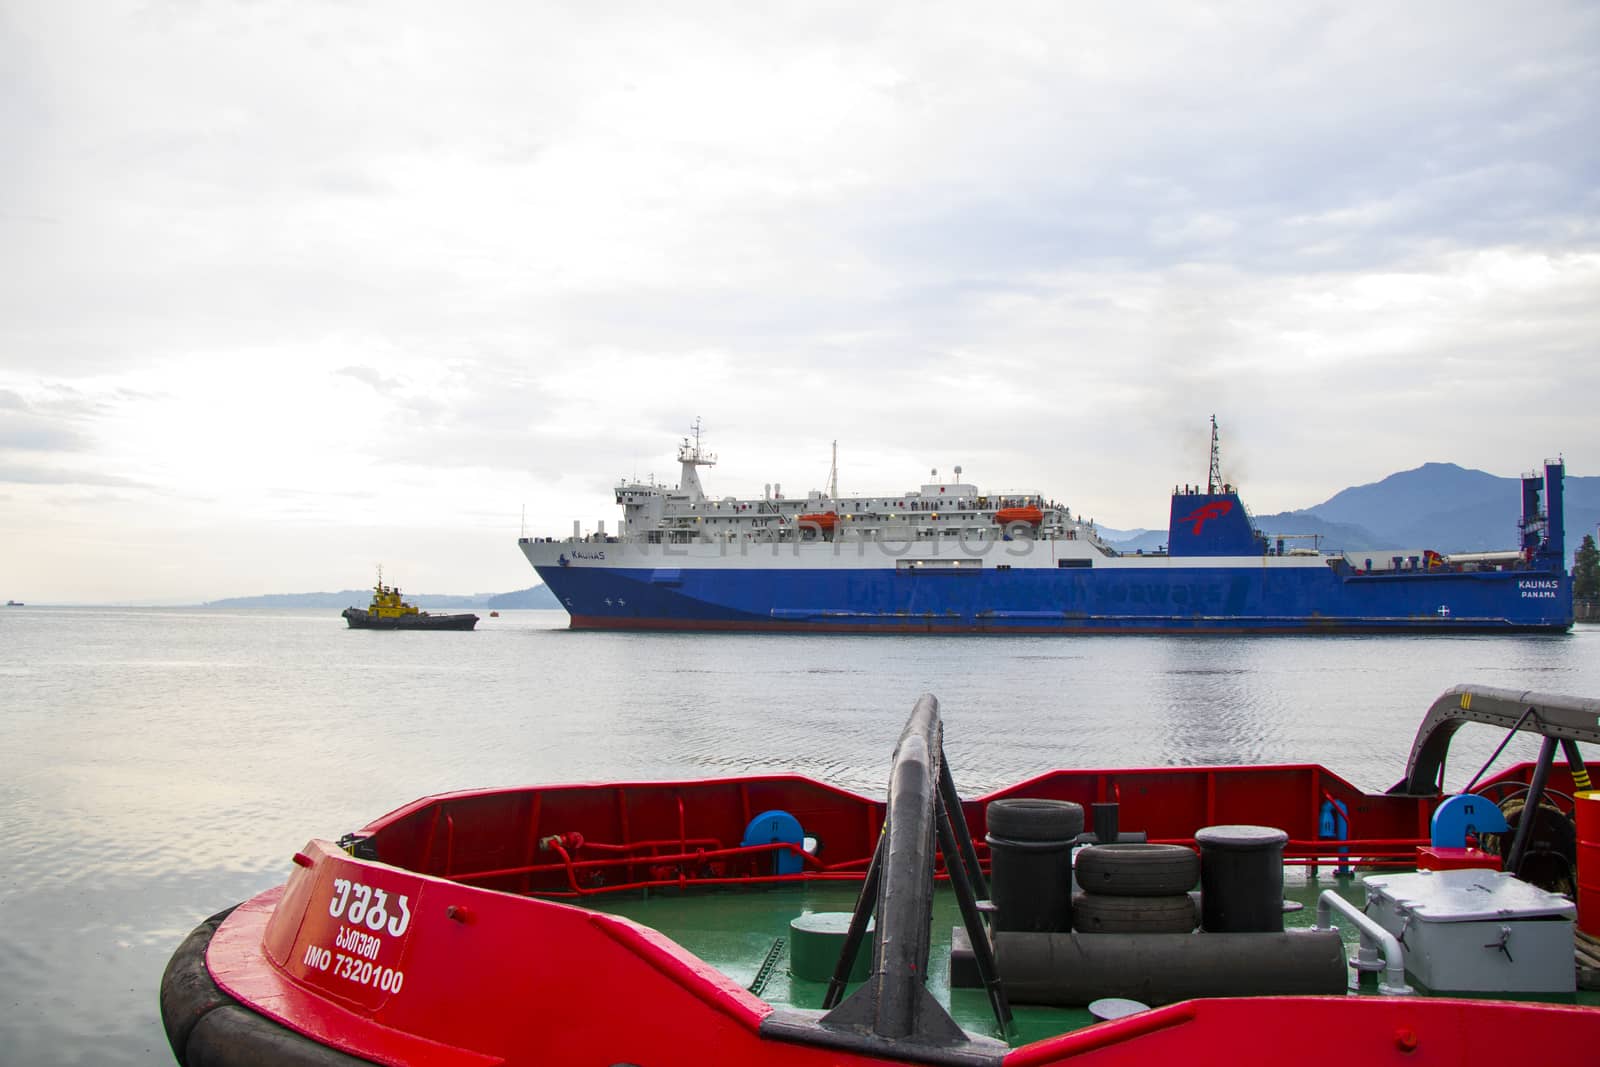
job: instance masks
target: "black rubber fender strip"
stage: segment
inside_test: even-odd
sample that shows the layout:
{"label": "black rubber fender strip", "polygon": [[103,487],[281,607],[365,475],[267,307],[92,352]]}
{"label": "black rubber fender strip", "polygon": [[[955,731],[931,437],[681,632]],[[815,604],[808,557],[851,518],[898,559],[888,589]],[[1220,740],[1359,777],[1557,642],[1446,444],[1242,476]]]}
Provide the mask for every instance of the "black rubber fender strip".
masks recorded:
{"label": "black rubber fender strip", "polygon": [[174,1056],[181,1067],[242,1067],[261,1064],[281,1064],[287,1067],[356,1067],[370,1063],[319,1043],[249,1009],[218,988],[204,961],[213,934],[233,910],[232,906],[204,921],[179,945],[164,971],[160,991],[160,1007],[163,1024]]}
{"label": "black rubber fender strip", "polygon": [[170,1047],[179,1063],[187,1067],[186,1050],[190,1034],[201,1018],[218,1007],[238,1003],[217,986],[206,967],[205,956],[210,941],[220,925],[235,909],[236,905],[207,918],[188,935],[171,957],[162,977],[160,988],[160,1012]]}
{"label": "black rubber fender strip", "polygon": [[269,1064],[279,1067],[371,1067],[370,1062],[318,1043],[235,1002],[206,1013],[193,1029],[188,1044],[186,1067],[253,1067]]}

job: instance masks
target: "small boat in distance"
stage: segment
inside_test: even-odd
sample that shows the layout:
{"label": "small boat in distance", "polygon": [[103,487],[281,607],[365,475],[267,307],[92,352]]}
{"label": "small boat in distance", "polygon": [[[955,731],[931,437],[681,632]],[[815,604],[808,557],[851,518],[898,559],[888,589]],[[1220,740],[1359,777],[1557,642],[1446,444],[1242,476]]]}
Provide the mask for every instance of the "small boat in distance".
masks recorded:
{"label": "small boat in distance", "polygon": [[403,601],[399,587],[387,587],[382,581],[380,568],[371,603],[367,609],[348,607],[341,613],[350,628],[396,630],[473,630],[479,617],[470,613],[433,615]]}
{"label": "small boat in distance", "polygon": [[7,601],[7,607],[18,607],[25,606],[23,602],[12,599]]}

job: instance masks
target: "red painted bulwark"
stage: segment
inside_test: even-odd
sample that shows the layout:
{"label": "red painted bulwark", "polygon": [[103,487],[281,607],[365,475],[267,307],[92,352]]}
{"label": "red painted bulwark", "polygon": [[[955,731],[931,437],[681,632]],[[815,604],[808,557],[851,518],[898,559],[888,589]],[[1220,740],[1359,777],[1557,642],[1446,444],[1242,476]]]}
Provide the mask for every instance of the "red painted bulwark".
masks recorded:
{"label": "red painted bulwark", "polygon": [[[372,822],[360,835],[379,861],[357,860],[327,841],[313,840],[287,865],[289,882],[241,905],[211,941],[206,963],[220,986],[247,1006],[322,1043],[380,1063],[704,1065],[708,1064],[851,1065],[890,1061],[762,1039],[758,1028],[771,1007],[658,932],[578,905],[592,895],[629,887],[835,879],[858,882],[882,828],[883,803],[794,775],[687,782],[644,782],[462,792],[422,799]],[[1544,1005],[1386,998],[1260,998],[1188,1002],[1015,1049],[1007,1065],[1240,1064],[1502,1063],[1524,1061],[1528,1048],[1582,1050],[1600,1036],[1600,1012]],[[962,805],[982,856],[986,805],[1002,795],[1120,802],[1122,826],[1144,828],[1153,840],[1188,842],[1203,825],[1270,822],[1289,832],[1288,862],[1317,863],[1340,857],[1412,864],[1436,799],[1366,794],[1319,766],[1056,771]],[[774,844],[741,845],[741,835],[753,816],[776,807],[789,811],[824,845],[798,875],[774,876]],[[1348,811],[1349,840],[1318,840],[1319,811],[1330,799]],[[1527,780],[1524,765],[1496,780]]]}

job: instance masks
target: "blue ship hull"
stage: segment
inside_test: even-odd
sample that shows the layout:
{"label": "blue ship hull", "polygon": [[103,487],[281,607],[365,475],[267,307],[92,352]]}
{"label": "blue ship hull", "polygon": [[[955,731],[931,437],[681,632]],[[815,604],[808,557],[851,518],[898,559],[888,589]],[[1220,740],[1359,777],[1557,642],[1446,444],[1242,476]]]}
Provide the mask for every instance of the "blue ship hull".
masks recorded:
{"label": "blue ship hull", "polygon": [[571,614],[573,628],[847,632],[1039,633],[1150,633],[1449,632],[1566,631],[1572,623],[1570,579],[1561,571],[1528,569],[1466,573],[1439,571],[1341,575],[1330,568],[1265,568],[1258,564],[1235,567],[1201,567],[981,570],[965,573],[907,574],[890,569],[679,569],[540,566],[539,573]]}

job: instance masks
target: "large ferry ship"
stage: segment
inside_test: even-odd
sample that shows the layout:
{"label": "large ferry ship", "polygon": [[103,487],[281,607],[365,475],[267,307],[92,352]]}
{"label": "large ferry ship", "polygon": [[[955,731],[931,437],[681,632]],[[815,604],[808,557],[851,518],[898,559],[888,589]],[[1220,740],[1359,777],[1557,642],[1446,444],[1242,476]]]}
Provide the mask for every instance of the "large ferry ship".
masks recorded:
{"label": "large ferry ship", "polygon": [[1213,418],[1208,483],[1174,488],[1167,544],[1157,552],[1120,552],[1069,507],[1036,493],[989,493],[961,479],[934,478],[911,491],[840,497],[835,463],[829,487],[789,499],[777,485],[752,498],[708,496],[698,473],[717,459],[701,446],[699,423],[678,448],[678,486],[623,480],[614,492],[623,513],[619,528],[561,538],[521,537],[520,549],[570,615],[574,629],[984,633],[1202,633],[1566,631],[1573,623],[1571,581],[1565,569],[1562,462],[1521,478],[1521,516],[1517,546],[1502,552],[1441,553],[1426,549],[1380,552],[1324,551],[1260,531],[1234,487],[1221,479],[1217,425]]}

